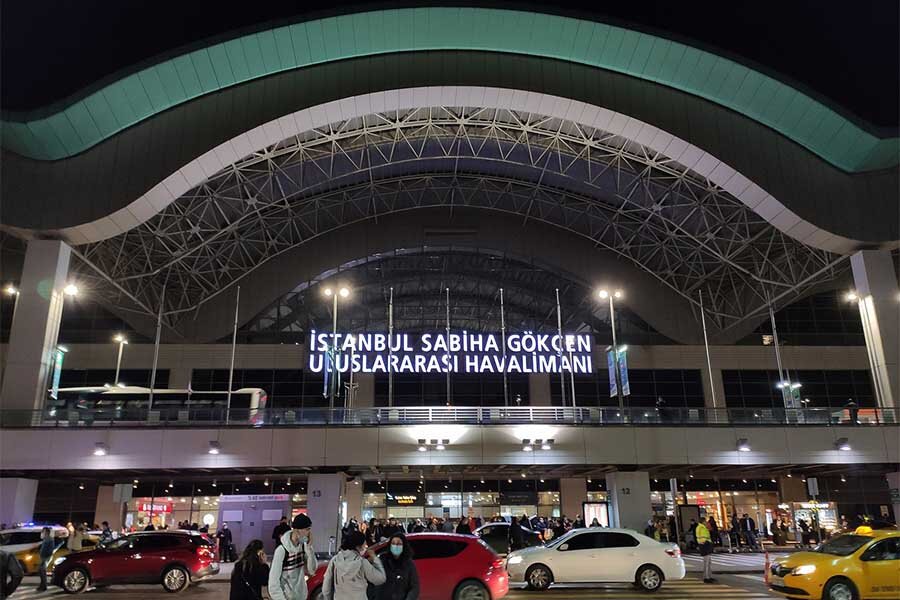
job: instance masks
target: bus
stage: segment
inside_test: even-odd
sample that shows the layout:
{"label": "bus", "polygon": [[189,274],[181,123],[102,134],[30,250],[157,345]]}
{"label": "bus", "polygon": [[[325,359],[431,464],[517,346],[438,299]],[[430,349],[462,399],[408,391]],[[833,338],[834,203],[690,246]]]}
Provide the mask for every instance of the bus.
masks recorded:
{"label": "bus", "polygon": [[265,390],[258,388],[243,388],[232,391],[230,401],[230,413],[228,410],[228,391],[197,391],[190,389],[154,389],[151,404],[150,389],[145,387],[104,385],[95,387],[59,388],[56,399],[48,397],[44,417],[58,421],[76,421],[95,422],[99,421],[130,422],[152,422],[159,421],[192,423],[197,422],[222,422],[249,423],[257,426],[264,425],[267,394]]}

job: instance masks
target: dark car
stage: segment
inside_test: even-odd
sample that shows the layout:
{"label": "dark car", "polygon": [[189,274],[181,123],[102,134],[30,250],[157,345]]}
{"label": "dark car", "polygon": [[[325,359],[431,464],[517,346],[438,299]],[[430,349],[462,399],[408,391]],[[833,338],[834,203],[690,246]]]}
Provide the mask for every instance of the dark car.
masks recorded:
{"label": "dark car", "polygon": [[[500,555],[507,555],[510,551],[510,523],[506,522],[493,522],[484,525],[475,530],[474,535],[478,536],[483,540],[496,552]],[[524,547],[538,546],[543,545],[543,540],[538,532],[523,527],[522,530],[523,535]]]}
{"label": "dark car", "polygon": [[52,582],[68,593],[82,593],[92,585],[160,583],[167,592],[177,593],[184,590],[192,583],[219,572],[219,566],[216,561],[213,544],[207,537],[197,532],[175,531],[171,532],[143,532],[125,536],[94,550],[75,553],[54,560]]}
{"label": "dark car", "polygon": [[[418,574],[420,585],[420,600],[498,600],[508,593],[508,578],[503,561],[485,544],[472,536],[447,533],[420,533],[407,535]],[[322,600],[322,585],[327,563],[323,563],[307,581],[310,600]],[[387,550],[387,541],[373,546],[376,553],[383,558]]]}

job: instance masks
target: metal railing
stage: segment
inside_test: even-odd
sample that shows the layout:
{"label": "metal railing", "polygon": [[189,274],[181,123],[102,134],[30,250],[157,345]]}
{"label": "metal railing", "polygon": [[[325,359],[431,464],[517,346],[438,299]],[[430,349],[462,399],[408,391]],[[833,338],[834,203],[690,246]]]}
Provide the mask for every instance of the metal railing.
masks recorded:
{"label": "metal railing", "polygon": [[860,409],[852,413],[846,409],[813,408],[793,409],[704,408],[672,408],[658,409],[593,407],[480,407],[434,406],[421,407],[335,408],[298,408],[234,409],[226,413],[225,408],[146,409],[142,408],[81,410],[49,409],[32,411],[12,409],[0,410],[0,427],[9,428],[35,427],[257,427],[334,426],[376,426],[430,424],[512,424],[541,423],[567,425],[606,426],[864,426],[897,425],[900,421],[900,408]]}

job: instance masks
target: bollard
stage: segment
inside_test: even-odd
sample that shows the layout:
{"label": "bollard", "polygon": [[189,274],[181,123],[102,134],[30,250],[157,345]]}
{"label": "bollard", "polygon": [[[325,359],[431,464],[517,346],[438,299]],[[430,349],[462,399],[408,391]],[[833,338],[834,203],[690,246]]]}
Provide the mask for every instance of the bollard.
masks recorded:
{"label": "bollard", "polygon": [[766,549],[765,553],[764,572],[764,582],[767,586],[770,582],[770,560],[768,551]]}

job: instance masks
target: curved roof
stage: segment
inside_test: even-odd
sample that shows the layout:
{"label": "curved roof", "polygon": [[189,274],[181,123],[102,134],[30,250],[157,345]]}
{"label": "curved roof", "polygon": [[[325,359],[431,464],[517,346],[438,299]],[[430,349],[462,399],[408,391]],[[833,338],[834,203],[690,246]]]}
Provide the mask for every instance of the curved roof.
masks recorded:
{"label": "curved roof", "polygon": [[774,130],[845,172],[860,172],[890,167],[898,164],[898,139],[881,137],[814,98],[775,79],[729,59],[670,40],[601,23],[537,13],[493,9],[432,7],[376,11],[338,16],[273,28],[208,46],[136,71],[58,107],[8,117],[2,122],[3,148],[36,160],[56,160],[76,155],[128,128],[166,110],[211,93],[283,71],[347,59],[411,51],[452,50],[487,51],[543,57],[602,68],[679,90],[735,111]]}

